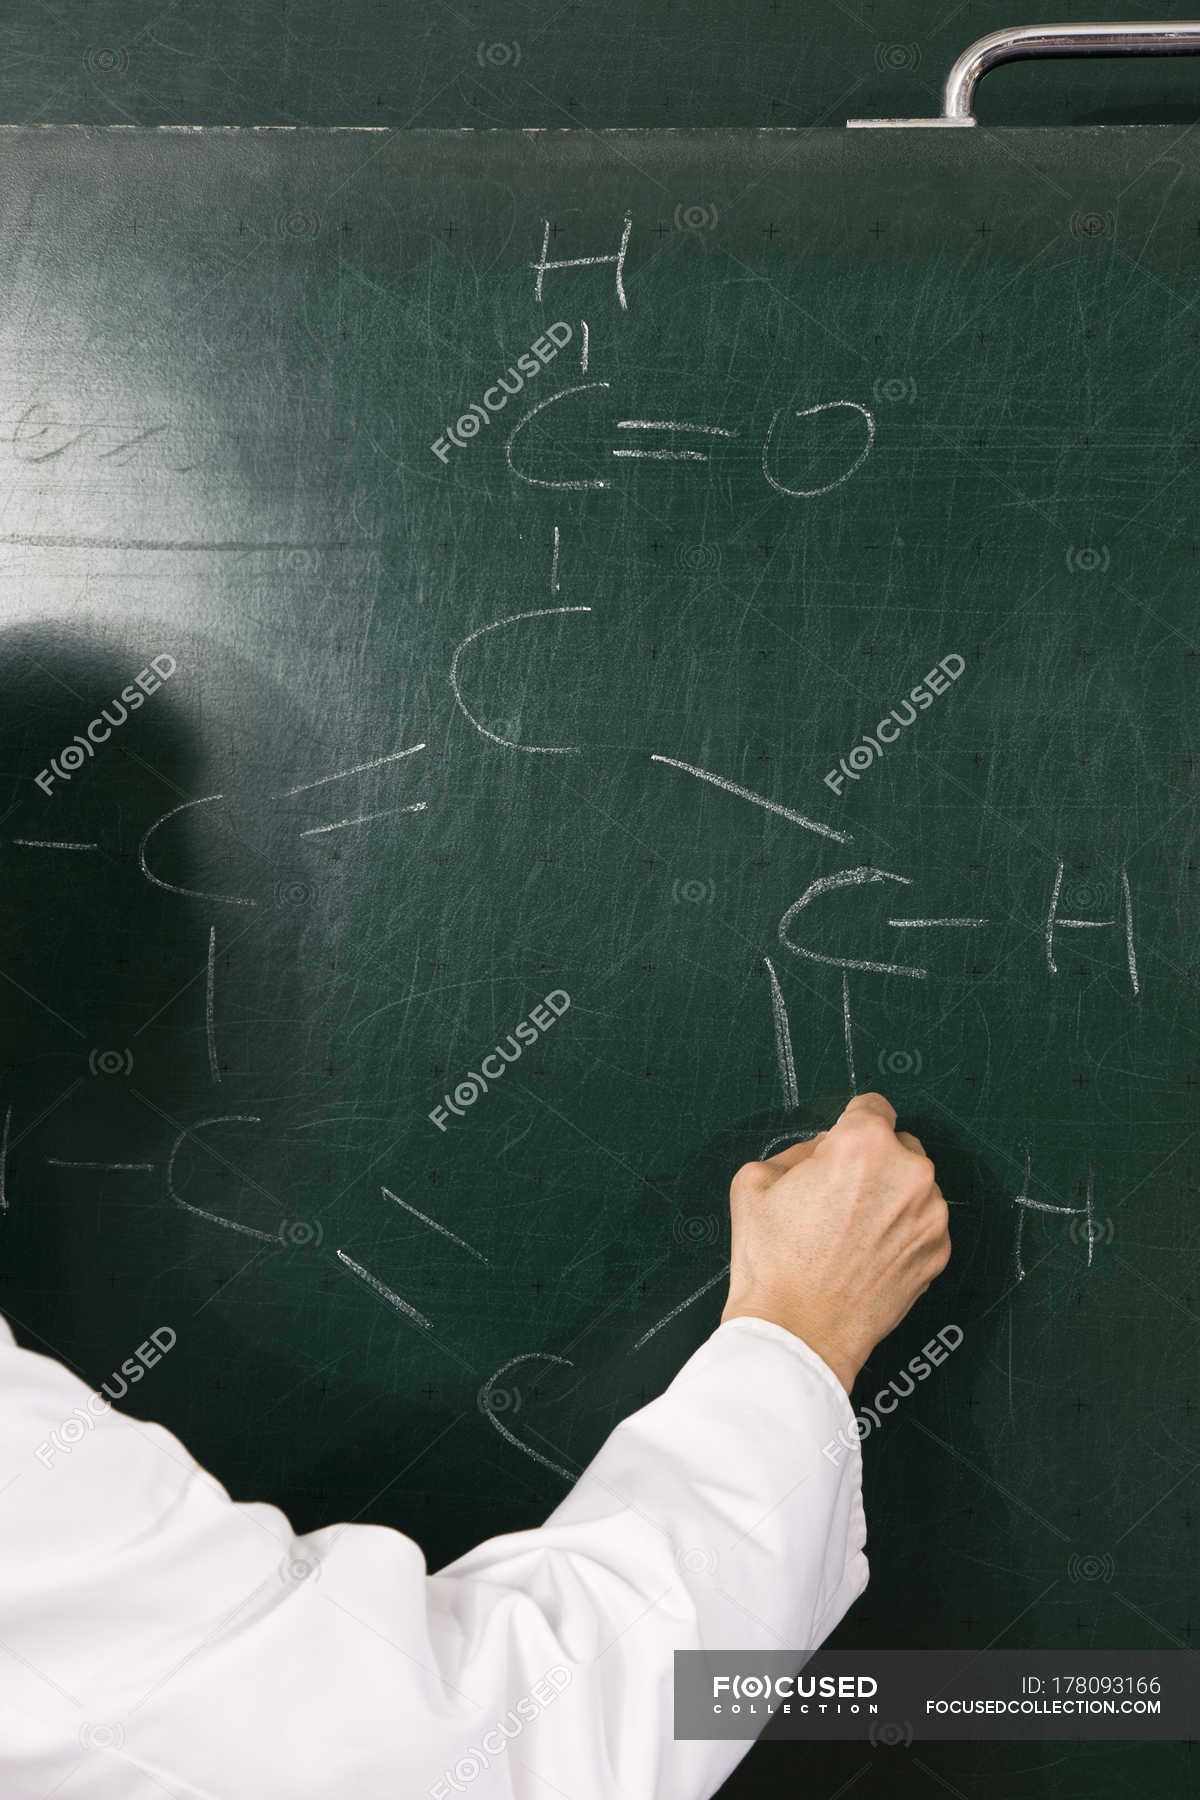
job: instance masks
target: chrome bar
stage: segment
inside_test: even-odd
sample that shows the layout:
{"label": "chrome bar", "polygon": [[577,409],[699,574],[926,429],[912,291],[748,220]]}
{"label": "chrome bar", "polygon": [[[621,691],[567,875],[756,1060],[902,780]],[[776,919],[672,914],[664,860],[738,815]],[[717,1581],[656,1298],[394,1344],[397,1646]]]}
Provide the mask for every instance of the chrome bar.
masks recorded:
{"label": "chrome bar", "polygon": [[989,33],[968,46],[951,67],[945,83],[941,117],[901,119],[848,119],[847,127],[974,126],[972,104],[978,83],[990,69],[1006,61],[1048,56],[1120,56],[1200,53],[1200,21],[1116,21],[1012,27]]}

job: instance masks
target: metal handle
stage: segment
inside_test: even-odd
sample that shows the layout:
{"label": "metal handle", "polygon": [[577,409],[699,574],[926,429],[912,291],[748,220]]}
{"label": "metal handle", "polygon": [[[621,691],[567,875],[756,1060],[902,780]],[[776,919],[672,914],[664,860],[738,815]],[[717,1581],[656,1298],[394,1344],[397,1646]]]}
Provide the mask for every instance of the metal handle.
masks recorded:
{"label": "metal handle", "polygon": [[955,61],[946,78],[941,117],[846,120],[850,128],[934,126],[967,127],[977,124],[971,110],[976,85],[998,63],[1032,57],[1092,55],[1108,56],[1185,54],[1200,52],[1200,21],[1118,21],[1055,25],[1038,25],[1003,29],[985,35],[967,47]]}

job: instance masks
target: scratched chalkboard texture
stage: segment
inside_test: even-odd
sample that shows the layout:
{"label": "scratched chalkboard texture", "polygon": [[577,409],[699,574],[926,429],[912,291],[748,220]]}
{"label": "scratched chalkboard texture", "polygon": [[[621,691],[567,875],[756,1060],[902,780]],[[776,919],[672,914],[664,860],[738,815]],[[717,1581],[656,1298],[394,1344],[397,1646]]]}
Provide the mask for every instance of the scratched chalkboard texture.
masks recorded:
{"label": "scratched chalkboard texture", "polygon": [[[943,6],[921,0],[684,0],[518,0],[501,8],[457,0],[205,0],[204,6],[163,5],[160,0],[90,0],[86,6],[0,5],[0,120],[26,123],[454,126],[641,127],[839,124],[847,117],[936,113],[943,77],[961,49],[985,33],[1047,18],[1064,22],[1112,16],[1125,20],[1189,19],[1196,9],[1183,0],[1122,0],[1118,7],[1099,7],[1094,0],[1062,0],[1045,7],[981,0]],[[1192,122],[1196,115],[1196,59],[1088,59],[1013,64],[981,85],[978,113],[988,123]]]}
{"label": "scratched chalkboard texture", "polygon": [[[838,1644],[1160,1648],[1189,1641],[1195,1588],[1196,938],[1195,541],[1200,154],[1193,136],[1162,127],[954,133],[155,131],[17,127],[0,132],[0,572],[4,1045],[1,1303],[20,1337],[101,1382],[161,1325],[178,1337],[126,1404],[173,1427],[238,1497],[276,1500],[302,1529],[354,1517],[405,1528],[437,1564],[488,1534],[537,1522],[623,1414],[660,1389],[719,1317],[728,1178],[738,1162],[831,1120],[854,1087],[882,1086],[935,1154],[951,1206],[955,1259],[863,1376],[864,1443],[873,1581]],[[1119,1745],[806,1751],[811,1791],[1004,1791],[1096,1799],[1140,1779],[1183,1792],[1183,1749]],[[764,1744],[729,1792],[776,1792],[800,1753]],[[937,1332],[952,1353],[887,1412],[887,1385]],[[719,1545],[691,1549],[719,1581]]]}

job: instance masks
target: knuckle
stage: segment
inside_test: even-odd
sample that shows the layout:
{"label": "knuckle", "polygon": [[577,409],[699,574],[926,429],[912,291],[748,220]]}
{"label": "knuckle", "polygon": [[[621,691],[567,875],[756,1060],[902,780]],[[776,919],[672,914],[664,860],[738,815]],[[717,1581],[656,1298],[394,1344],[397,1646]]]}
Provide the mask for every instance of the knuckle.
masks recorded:
{"label": "knuckle", "polygon": [[739,1167],[732,1178],[731,1192],[734,1197],[759,1192],[770,1184],[771,1173],[763,1162],[751,1160]]}
{"label": "knuckle", "polygon": [[855,1142],[863,1146],[881,1145],[886,1141],[896,1141],[893,1129],[879,1114],[868,1111],[860,1111],[847,1116],[838,1128],[843,1130],[848,1141]]}
{"label": "knuckle", "polygon": [[868,1090],[856,1096],[860,1102],[879,1102],[890,1108],[891,1104],[882,1093],[876,1090]]}

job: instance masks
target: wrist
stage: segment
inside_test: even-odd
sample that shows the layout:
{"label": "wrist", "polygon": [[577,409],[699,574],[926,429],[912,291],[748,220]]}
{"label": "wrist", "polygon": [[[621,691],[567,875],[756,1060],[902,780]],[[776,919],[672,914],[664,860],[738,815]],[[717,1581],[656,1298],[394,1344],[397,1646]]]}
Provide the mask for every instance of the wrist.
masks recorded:
{"label": "wrist", "polygon": [[727,1301],[721,1317],[722,1324],[738,1317],[754,1317],[779,1326],[804,1342],[830,1369],[848,1396],[865,1359],[843,1347],[838,1341],[835,1333],[822,1327],[818,1322],[804,1315],[802,1308],[782,1304],[768,1296],[747,1294]]}

